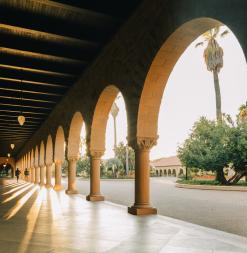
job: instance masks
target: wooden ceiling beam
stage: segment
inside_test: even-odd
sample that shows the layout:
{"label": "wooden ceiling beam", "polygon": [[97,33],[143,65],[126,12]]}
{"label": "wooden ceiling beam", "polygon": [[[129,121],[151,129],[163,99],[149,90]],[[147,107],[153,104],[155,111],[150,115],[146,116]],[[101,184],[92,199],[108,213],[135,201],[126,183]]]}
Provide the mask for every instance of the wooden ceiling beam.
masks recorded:
{"label": "wooden ceiling beam", "polygon": [[33,59],[42,61],[58,63],[72,65],[83,65],[87,64],[87,62],[80,60],[63,57],[56,56],[45,54],[38,53],[34,52],[27,51],[16,49],[9,48],[5,47],[0,47],[0,54],[7,55],[11,55],[15,57],[20,57],[29,59]]}

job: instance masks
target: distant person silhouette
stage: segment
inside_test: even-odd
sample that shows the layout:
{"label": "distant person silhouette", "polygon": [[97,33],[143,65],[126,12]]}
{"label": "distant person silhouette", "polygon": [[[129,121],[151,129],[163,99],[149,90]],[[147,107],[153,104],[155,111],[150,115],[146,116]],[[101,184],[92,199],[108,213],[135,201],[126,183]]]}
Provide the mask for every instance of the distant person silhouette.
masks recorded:
{"label": "distant person silhouette", "polygon": [[25,176],[25,180],[28,181],[29,173],[29,172],[27,168],[25,168],[24,174]]}
{"label": "distant person silhouette", "polygon": [[21,173],[21,172],[18,167],[15,172],[15,175],[17,179],[17,183],[18,183],[19,177]]}

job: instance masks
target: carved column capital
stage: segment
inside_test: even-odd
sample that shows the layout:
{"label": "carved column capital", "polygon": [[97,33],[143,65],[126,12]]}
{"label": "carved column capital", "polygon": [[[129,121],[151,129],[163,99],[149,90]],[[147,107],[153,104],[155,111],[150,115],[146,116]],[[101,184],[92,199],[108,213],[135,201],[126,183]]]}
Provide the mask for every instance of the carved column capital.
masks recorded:
{"label": "carved column capital", "polygon": [[56,160],[55,163],[55,165],[62,165],[63,162],[60,160]]}
{"label": "carved column capital", "polygon": [[158,136],[154,137],[139,137],[139,135],[136,139],[137,148],[144,150],[149,150],[154,146],[158,143],[157,142]]}
{"label": "carved column capital", "polygon": [[90,156],[96,159],[100,159],[104,154],[105,150],[90,150]]}
{"label": "carved column capital", "polygon": [[75,163],[78,159],[78,156],[70,156],[69,158],[68,156],[68,161],[72,162],[75,161]]}

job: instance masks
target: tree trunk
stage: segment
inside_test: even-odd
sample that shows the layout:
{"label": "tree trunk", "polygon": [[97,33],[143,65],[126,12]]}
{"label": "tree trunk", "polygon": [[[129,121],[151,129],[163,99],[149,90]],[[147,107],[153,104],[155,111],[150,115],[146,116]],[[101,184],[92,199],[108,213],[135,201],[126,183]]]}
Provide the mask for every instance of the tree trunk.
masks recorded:
{"label": "tree trunk", "polygon": [[214,82],[215,93],[216,103],[216,117],[218,122],[221,122],[222,120],[221,103],[221,97],[219,81],[218,74],[216,70],[213,70]]}
{"label": "tree trunk", "polygon": [[216,181],[220,182],[220,183],[225,185],[226,183],[227,185],[227,182],[225,178],[223,169],[219,170],[217,170],[216,173]]}

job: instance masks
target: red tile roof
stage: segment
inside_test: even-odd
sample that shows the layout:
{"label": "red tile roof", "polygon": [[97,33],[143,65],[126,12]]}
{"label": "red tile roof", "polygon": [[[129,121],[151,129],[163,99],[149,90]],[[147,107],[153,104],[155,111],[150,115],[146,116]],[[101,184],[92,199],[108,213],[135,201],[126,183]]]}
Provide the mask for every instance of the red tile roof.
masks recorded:
{"label": "red tile roof", "polygon": [[155,167],[159,167],[174,166],[182,166],[182,165],[178,157],[176,156],[172,156],[170,157],[166,157],[158,159],[151,161],[150,160],[150,165]]}

